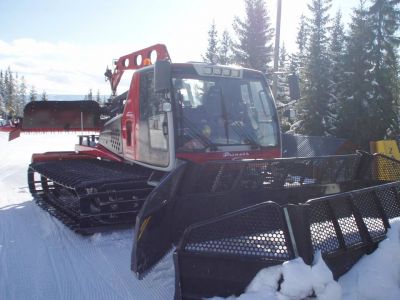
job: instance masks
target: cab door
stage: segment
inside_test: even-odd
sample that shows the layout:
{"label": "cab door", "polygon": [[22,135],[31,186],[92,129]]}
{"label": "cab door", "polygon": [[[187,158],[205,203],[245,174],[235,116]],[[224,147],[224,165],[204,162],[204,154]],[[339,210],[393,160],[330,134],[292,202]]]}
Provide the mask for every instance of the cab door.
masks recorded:
{"label": "cab door", "polygon": [[136,128],[139,115],[139,76],[135,73],[132,78],[130,88],[124,106],[123,116],[122,121],[122,132],[124,147],[123,146],[124,154],[124,158],[130,161],[136,161],[136,143],[137,137],[135,129]]}
{"label": "cab door", "polygon": [[154,92],[154,69],[150,69],[140,72],[139,97],[139,118],[137,126],[137,145],[136,143],[137,154],[136,158],[138,162],[149,166],[155,169],[166,170],[172,170],[174,162],[172,119],[172,111],[165,111],[165,105],[166,101],[165,96]]}

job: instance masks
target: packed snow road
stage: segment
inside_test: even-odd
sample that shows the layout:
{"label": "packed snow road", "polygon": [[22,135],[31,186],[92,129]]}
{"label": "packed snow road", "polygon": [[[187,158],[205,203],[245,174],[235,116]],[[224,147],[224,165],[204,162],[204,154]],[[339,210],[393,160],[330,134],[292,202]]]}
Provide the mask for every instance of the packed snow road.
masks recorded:
{"label": "packed snow road", "polygon": [[174,290],[174,272],[171,254],[167,257],[144,279],[139,281],[130,270],[130,260],[134,230],[126,230],[105,234],[96,234],[90,237],[82,237],[69,230],[58,220],[36,206],[28,190],[26,178],[27,167],[32,153],[59,150],[72,150],[77,138],[72,134],[27,135],[8,143],[6,134],[0,132],[0,299],[172,299]]}

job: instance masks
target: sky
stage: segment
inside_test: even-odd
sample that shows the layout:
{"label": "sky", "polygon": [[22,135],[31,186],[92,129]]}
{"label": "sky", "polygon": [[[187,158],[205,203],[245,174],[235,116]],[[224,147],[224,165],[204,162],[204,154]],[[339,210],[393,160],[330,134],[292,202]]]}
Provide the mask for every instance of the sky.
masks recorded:
{"label": "sky", "polygon": [[[44,90],[49,94],[87,94],[90,88],[95,93],[99,90],[101,94],[110,95],[109,84],[105,82],[103,74],[108,64],[111,68],[112,60],[127,54],[160,42],[166,45],[173,62],[201,61],[201,55],[205,52],[207,45],[207,32],[214,19],[219,34],[226,29],[233,33],[232,24],[235,16],[244,18],[244,0],[172,0],[168,1],[156,0],[151,1],[125,0],[83,0],[79,1],[61,0],[0,0],[0,70],[5,70],[8,66],[13,71],[24,77],[29,86],[34,85],[39,94]],[[289,50],[294,50],[300,14],[308,14],[307,5],[312,0],[282,0],[281,40]],[[357,6],[359,0],[333,0],[332,15],[341,8],[345,21],[348,21],[353,7]],[[275,26],[276,0],[265,0],[273,26]]]}

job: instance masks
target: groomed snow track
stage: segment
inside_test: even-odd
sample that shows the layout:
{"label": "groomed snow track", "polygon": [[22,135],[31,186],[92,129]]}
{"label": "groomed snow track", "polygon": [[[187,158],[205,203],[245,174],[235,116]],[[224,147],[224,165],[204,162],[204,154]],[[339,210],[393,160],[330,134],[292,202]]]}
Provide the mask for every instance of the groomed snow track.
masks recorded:
{"label": "groomed snow track", "polygon": [[150,174],[148,170],[141,167],[95,159],[73,159],[71,160],[59,160],[31,163],[28,169],[28,179],[29,189],[39,206],[46,210],[59,219],[68,227],[80,234],[86,234],[130,226],[134,224],[136,215],[148,195],[154,188],[146,183]]}

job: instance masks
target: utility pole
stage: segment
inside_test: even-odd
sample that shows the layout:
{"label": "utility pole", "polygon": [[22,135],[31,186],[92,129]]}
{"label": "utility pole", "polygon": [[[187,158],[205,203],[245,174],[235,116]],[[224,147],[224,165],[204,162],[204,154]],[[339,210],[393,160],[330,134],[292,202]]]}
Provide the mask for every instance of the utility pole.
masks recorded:
{"label": "utility pole", "polygon": [[282,0],[277,0],[277,13],[276,22],[275,39],[274,60],[274,69],[273,82],[273,86],[272,91],[275,98],[275,100],[277,96],[278,80],[279,63],[280,33],[281,16]]}

